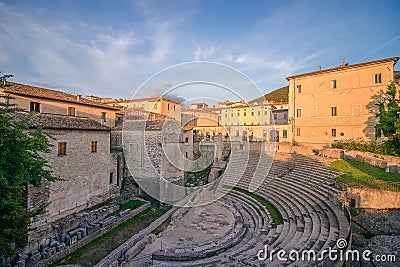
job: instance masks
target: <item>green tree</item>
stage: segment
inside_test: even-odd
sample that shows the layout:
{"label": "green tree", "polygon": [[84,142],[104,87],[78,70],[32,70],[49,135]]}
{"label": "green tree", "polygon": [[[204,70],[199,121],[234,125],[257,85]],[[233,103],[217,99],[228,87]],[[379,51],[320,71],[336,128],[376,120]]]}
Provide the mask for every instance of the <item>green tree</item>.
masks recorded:
{"label": "green tree", "polygon": [[[30,130],[28,126],[30,115],[20,109],[15,105],[9,103],[10,97],[1,94],[0,105],[0,257],[9,257],[15,254],[16,249],[23,247],[26,243],[29,223],[31,217],[39,212],[39,210],[29,211],[27,205],[27,185],[31,184],[35,186],[40,186],[42,179],[54,180],[47,166],[46,160],[42,157],[42,153],[49,152],[50,145],[48,141],[49,135],[40,129]],[[9,85],[6,80],[13,75],[2,75],[0,78],[0,93],[3,88]]]}
{"label": "green tree", "polygon": [[379,103],[379,111],[376,116],[379,118],[379,122],[376,126],[377,134],[378,136],[383,135],[388,138],[386,145],[390,148],[395,150],[398,155],[400,155],[400,126],[399,109],[399,105],[396,99],[397,90],[394,82],[393,81],[388,85],[386,94]]}

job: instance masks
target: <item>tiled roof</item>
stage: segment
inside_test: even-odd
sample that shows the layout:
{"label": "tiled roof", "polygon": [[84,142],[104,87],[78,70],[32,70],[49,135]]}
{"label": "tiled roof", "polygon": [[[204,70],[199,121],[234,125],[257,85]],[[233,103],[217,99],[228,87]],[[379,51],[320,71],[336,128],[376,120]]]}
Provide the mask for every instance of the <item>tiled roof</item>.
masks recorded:
{"label": "tiled roof", "polygon": [[290,76],[285,78],[288,80],[299,77],[307,76],[316,75],[324,73],[327,73],[339,70],[343,70],[355,68],[365,66],[383,63],[388,62],[394,62],[395,65],[399,59],[399,57],[392,57],[394,58],[389,58],[378,60],[349,65],[347,64],[341,65],[337,67],[322,70],[306,73]]}
{"label": "tiled roof", "polygon": [[154,102],[154,103],[159,100],[169,101],[170,102],[178,104],[182,104],[174,100],[172,100],[164,97],[154,96],[150,96],[152,97],[144,98],[137,98],[120,100],[112,101],[104,104],[115,104],[122,103],[139,102],[146,102],[144,101],[150,102]]}
{"label": "tiled roof", "polygon": [[32,114],[30,118],[28,113],[19,113],[17,116],[21,118],[28,118],[28,126],[31,128],[36,128],[40,127],[44,129],[77,130],[92,130],[109,131],[110,128],[95,121],[91,119],[83,117],[79,117],[60,115],[52,114],[38,113]]}
{"label": "tiled roof", "polygon": [[94,106],[99,107],[107,109],[117,110],[119,109],[110,106],[102,105],[99,103],[86,99],[81,96],[74,95],[59,91],[48,89],[27,85],[15,83],[11,83],[10,86],[4,87],[4,92],[17,95],[29,96],[31,97],[42,98],[61,101]]}

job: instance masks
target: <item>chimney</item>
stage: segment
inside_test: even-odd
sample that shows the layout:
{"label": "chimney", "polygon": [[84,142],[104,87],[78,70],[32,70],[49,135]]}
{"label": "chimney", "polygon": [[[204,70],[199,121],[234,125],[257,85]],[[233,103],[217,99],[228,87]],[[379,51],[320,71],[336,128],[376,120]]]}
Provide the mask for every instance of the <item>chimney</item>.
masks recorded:
{"label": "chimney", "polygon": [[79,94],[78,93],[76,97],[78,102],[80,101],[82,96]]}
{"label": "chimney", "polygon": [[318,66],[318,71],[321,71],[322,69],[322,68],[319,64]]}

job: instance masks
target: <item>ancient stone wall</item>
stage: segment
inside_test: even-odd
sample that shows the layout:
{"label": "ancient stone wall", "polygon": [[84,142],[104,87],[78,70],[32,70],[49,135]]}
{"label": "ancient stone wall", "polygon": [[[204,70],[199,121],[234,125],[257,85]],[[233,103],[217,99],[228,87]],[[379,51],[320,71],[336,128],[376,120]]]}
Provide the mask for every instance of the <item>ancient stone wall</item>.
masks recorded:
{"label": "ancient stone wall", "polygon": [[[32,186],[28,186],[28,207],[33,210],[45,204],[45,209],[43,213],[32,218],[31,221],[31,230],[29,236],[27,249],[35,248],[41,243],[43,238],[47,238],[55,233],[59,227],[63,229],[71,229],[81,222],[77,219],[71,219],[68,216],[79,212],[114,197],[118,196],[119,189],[114,178],[115,172],[115,165],[111,157],[110,150],[110,135],[109,131],[55,130],[47,130],[53,135],[54,139],[49,139],[52,146],[50,153],[43,154],[44,158],[48,161],[48,165],[52,172],[52,175],[59,179],[53,182],[43,181],[41,186],[37,188]],[[58,142],[66,142],[66,155],[58,155]],[[92,141],[97,141],[97,151],[93,153],[91,147]],[[61,226],[57,226],[59,221],[64,218],[68,218],[66,222]],[[84,218],[86,215],[82,213],[81,217]]]}
{"label": "ancient stone wall", "polygon": [[[72,130],[54,131],[50,131],[56,139],[50,141],[53,146],[51,153],[45,155],[53,175],[60,180],[51,183],[49,205],[47,209],[49,216],[49,222],[51,222],[104,201],[110,197],[109,191],[116,183],[114,178],[115,172],[115,165],[111,157],[110,150],[110,131],[84,131]],[[66,142],[66,155],[58,155],[58,142]],[[92,141],[97,141],[97,151],[92,153],[91,146]]]}
{"label": "ancient stone wall", "polygon": [[49,243],[51,238],[56,235],[69,232],[70,231],[77,228],[80,228],[83,223],[99,220],[104,217],[108,214],[117,210],[118,206],[113,203],[109,203],[111,204],[106,204],[99,208],[95,209],[87,209],[80,212],[74,213],[59,219],[50,223],[43,224],[39,226],[33,227],[30,231],[28,237],[28,244],[25,250],[27,252],[33,250],[38,250],[41,245]]}
{"label": "ancient stone wall", "polygon": [[366,163],[370,165],[384,169],[387,172],[398,174],[400,174],[400,157],[387,156],[381,155],[378,156],[372,153],[367,152],[355,151],[346,151],[342,149],[328,148],[321,150],[319,154],[324,157],[339,159],[348,159],[355,160]]}
{"label": "ancient stone wall", "polygon": [[350,187],[347,189],[346,196],[349,203],[352,198],[355,202],[355,208],[372,209],[381,209],[400,208],[400,192],[387,191],[383,190],[367,188],[354,188]]}

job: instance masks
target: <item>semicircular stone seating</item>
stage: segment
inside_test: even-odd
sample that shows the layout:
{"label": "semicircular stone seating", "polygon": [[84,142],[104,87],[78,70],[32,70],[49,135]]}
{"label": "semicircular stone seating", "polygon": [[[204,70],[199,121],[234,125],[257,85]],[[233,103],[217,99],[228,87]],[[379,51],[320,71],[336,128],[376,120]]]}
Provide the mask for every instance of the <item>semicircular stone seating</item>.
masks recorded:
{"label": "semicircular stone seating", "polygon": [[[154,262],[152,266],[289,266],[341,266],[343,262],[331,262],[324,256],[321,260],[312,262],[302,261],[297,262],[289,260],[281,262],[272,252],[272,260],[259,260],[256,254],[267,246],[269,252],[283,249],[287,252],[294,250],[300,254],[306,250],[314,250],[318,258],[322,251],[330,248],[337,249],[336,243],[339,238],[349,240],[350,232],[350,225],[344,213],[332,202],[333,196],[340,194],[340,191],[330,186],[334,178],[341,173],[331,170],[322,163],[318,157],[276,153],[270,170],[265,176],[264,182],[254,193],[262,197],[278,209],[283,218],[283,223],[274,228],[271,227],[272,219],[267,209],[252,197],[234,190],[230,191],[222,200],[239,212],[246,230],[241,241],[215,256],[186,262]],[[262,169],[263,158],[259,150],[251,150],[249,158],[249,164],[241,162],[248,165],[237,185],[232,185],[249,191],[251,181],[257,165]]]}

